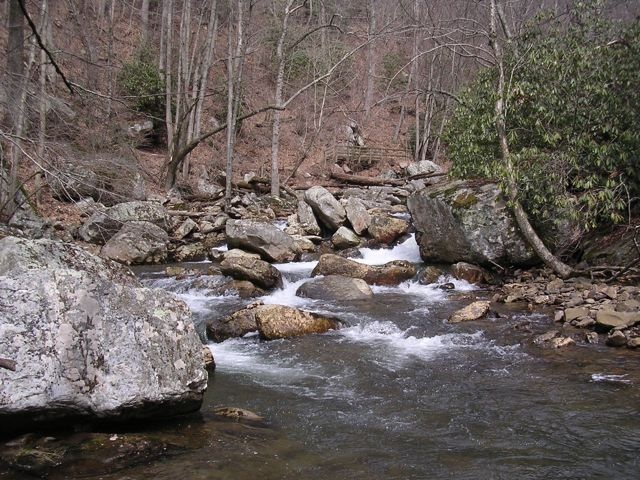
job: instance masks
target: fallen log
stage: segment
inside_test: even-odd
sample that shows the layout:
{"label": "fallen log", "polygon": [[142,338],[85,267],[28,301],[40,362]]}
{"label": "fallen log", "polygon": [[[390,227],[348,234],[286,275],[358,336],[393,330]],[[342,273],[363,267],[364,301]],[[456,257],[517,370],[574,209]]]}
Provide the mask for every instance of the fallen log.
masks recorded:
{"label": "fallen log", "polygon": [[344,183],[366,186],[404,186],[406,182],[403,180],[385,179],[374,177],[368,177],[346,174],[333,171],[331,174],[331,178],[335,179]]}

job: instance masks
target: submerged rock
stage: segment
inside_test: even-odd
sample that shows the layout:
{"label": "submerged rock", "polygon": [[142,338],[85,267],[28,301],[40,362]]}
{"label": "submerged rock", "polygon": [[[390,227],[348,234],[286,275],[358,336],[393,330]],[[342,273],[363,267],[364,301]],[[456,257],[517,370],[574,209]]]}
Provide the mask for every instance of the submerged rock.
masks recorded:
{"label": "submerged rock", "polygon": [[279,305],[263,305],[256,308],[255,316],[258,329],[262,338],[269,340],[282,339],[317,333],[324,333],[330,330],[340,328],[341,322],[335,319],[323,316],[315,313],[304,311],[291,307]]}
{"label": "submerged rock", "polygon": [[337,230],[346,220],[346,212],[344,208],[328,190],[320,186],[315,186],[305,191],[304,199],[311,207],[318,219],[329,229],[333,232]]}
{"label": "submerged rock", "polygon": [[521,235],[498,186],[490,183],[478,186],[468,182],[455,181],[432,187],[417,192],[410,197],[407,204],[417,231],[416,238],[420,248],[420,254],[424,261],[430,263],[454,263],[462,261],[489,267],[495,263],[507,266],[527,266],[537,262],[535,254]]}
{"label": "submerged rock", "polygon": [[239,248],[248,250],[259,254],[262,259],[272,262],[287,262],[292,261],[296,257],[294,241],[292,237],[271,224],[249,220],[237,220],[229,219],[226,224],[226,237],[230,248]]}
{"label": "submerged rock", "polygon": [[427,285],[436,283],[443,273],[443,272],[440,268],[433,266],[427,266],[419,272],[418,277],[418,282],[422,285]]}
{"label": "submerged rock", "polygon": [[451,274],[457,279],[466,281],[473,284],[482,284],[489,283],[493,280],[493,276],[484,268],[464,262],[459,262],[451,266]]}
{"label": "submerged rock", "polygon": [[448,320],[451,323],[455,323],[478,320],[484,317],[490,310],[490,301],[476,301],[453,313]]}
{"label": "submerged rock", "polygon": [[[126,275],[115,264],[88,254],[78,247],[50,241],[27,241],[8,237],[0,241],[2,259],[9,258],[19,263],[0,266],[0,351],[4,357],[16,362],[16,371],[0,369],[0,418],[5,432],[28,428],[43,423],[161,417],[197,410],[200,406],[207,383],[200,341],[195,331],[189,310],[183,302],[165,291],[139,287],[137,280]],[[30,256],[36,251],[40,255],[36,260]]]}
{"label": "submerged rock", "polygon": [[360,279],[348,277],[340,275],[329,275],[310,280],[301,285],[296,292],[297,296],[309,298],[336,301],[366,300],[373,297],[373,293],[366,281]]}

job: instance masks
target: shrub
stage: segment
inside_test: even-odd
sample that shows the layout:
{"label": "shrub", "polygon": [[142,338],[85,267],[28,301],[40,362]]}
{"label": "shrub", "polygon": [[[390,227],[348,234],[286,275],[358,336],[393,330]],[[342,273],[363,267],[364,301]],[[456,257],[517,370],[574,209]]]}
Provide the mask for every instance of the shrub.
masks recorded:
{"label": "shrub", "polygon": [[162,119],[164,115],[165,103],[165,98],[164,94],[165,86],[164,80],[153,57],[153,52],[147,47],[143,47],[138,51],[133,59],[129,62],[124,64],[118,76],[118,84],[123,93],[131,98],[133,106],[138,112],[157,119]]}
{"label": "shrub", "polygon": [[[621,222],[627,217],[632,201],[640,195],[639,157],[640,149],[640,56],[640,23],[637,19],[630,25],[613,24],[604,19],[596,4],[588,3],[576,11],[570,25],[547,19],[530,28],[507,52],[505,64],[509,78],[507,97],[507,125],[508,137],[522,203],[538,224],[551,223],[570,205],[572,214],[586,230]],[[496,70],[484,70],[460,96],[463,102],[455,111],[445,136],[454,174],[462,177],[479,176],[500,180],[505,178],[499,155],[494,113]]]}

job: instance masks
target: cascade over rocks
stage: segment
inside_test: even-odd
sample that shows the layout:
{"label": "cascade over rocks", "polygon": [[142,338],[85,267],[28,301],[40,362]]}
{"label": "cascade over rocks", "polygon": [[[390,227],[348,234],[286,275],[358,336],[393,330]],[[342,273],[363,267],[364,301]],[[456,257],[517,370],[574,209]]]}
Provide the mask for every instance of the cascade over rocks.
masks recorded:
{"label": "cascade over rocks", "polygon": [[226,224],[226,235],[228,244],[230,248],[236,248],[245,249],[259,254],[262,259],[272,262],[287,262],[292,261],[296,257],[294,241],[292,237],[271,224],[250,220],[239,220],[229,219]]}
{"label": "cascade over rocks", "polygon": [[284,339],[310,334],[321,333],[341,328],[341,323],[339,320],[327,317],[314,313],[301,310],[291,307],[279,305],[263,305],[256,308],[255,319],[261,337],[267,340]]}
{"label": "cascade over rocks", "polygon": [[336,198],[326,189],[320,186],[314,186],[304,192],[304,200],[308,203],[319,220],[323,224],[332,232],[336,231],[346,220],[346,212],[344,208]]}
{"label": "cascade over rocks", "polygon": [[155,263],[161,263],[165,261],[167,256],[169,241],[169,237],[166,231],[159,227],[149,222],[141,221],[132,221],[124,224],[120,231],[108,240],[101,250],[100,256],[128,265]]}
{"label": "cascade over rocks", "polygon": [[329,275],[327,276],[315,278],[306,282],[299,287],[296,292],[297,296],[308,298],[335,301],[344,301],[367,300],[373,297],[373,293],[367,282],[361,279],[349,277],[341,275]]}
{"label": "cascade over rocks", "polygon": [[102,211],[97,211],[86,220],[79,230],[80,237],[86,242],[100,244],[104,244],[114,235],[115,235],[126,222],[137,221],[144,221],[152,223],[164,230],[168,230],[168,224],[166,210],[160,203],[149,201],[134,201],[115,205]]}
{"label": "cascade over rocks", "polygon": [[145,288],[121,265],[89,254],[77,246],[46,240],[36,241],[6,237],[0,241],[0,349],[3,357],[16,362],[16,371],[0,369],[0,418],[5,432],[28,428],[43,423],[162,417],[197,410],[200,406],[207,383],[201,344],[193,325],[190,312],[183,302],[165,291]]}
{"label": "cascade over rocks", "polygon": [[521,235],[498,186],[492,183],[476,185],[468,181],[451,181],[435,186],[428,187],[408,197],[408,206],[417,231],[416,238],[420,248],[420,254],[424,261],[430,263],[454,263],[462,261],[489,267],[495,263],[505,266],[527,266],[537,262],[537,257]]}
{"label": "cascade over rocks", "polygon": [[221,272],[237,280],[247,280],[264,289],[283,288],[282,276],[278,269],[265,261],[247,256],[236,255],[225,258],[220,265]]}
{"label": "cascade over rocks", "polygon": [[318,263],[311,273],[312,277],[320,275],[341,275],[364,280],[369,284],[378,285],[395,285],[414,277],[417,272],[416,268],[408,261],[400,260],[391,261],[383,265],[374,266],[364,264],[332,254],[323,254]]}

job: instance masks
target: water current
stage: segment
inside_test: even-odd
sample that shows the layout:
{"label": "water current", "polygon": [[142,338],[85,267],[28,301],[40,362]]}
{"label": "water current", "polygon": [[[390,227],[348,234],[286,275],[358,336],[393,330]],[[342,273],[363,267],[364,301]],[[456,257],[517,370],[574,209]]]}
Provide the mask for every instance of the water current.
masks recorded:
{"label": "water current", "polygon": [[[581,345],[558,351],[543,350],[530,344],[531,335],[552,328],[547,314],[505,309],[499,317],[463,324],[447,324],[449,313],[487,294],[457,280],[453,292],[410,281],[395,287],[374,287],[373,301],[333,303],[296,297],[295,291],[309,276],[315,262],[276,265],[285,277],[284,288],[261,299],[265,302],[292,306],[339,317],[348,325],[339,331],[288,340],[261,342],[256,334],[210,345],[217,364],[203,408],[203,415],[221,405],[246,408],[266,418],[263,426],[237,426],[247,449],[211,457],[206,447],[145,468],[150,478],[226,478],[239,480],[260,478],[411,479],[525,479],[640,478],[640,357],[637,352]],[[210,296],[206,290],[195,288],[189,279],[179,280],[148,272],[141,275],[146,284],[176,292],[190,306],[201,329],[208,319],[225,315],[249,303],[234,296]],[[378,265],[398,258],[420,263],[416,241],[412,238],[390,250],[361,249],[361,262]],[[262,431],[278,432],[271,437]]]}

